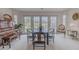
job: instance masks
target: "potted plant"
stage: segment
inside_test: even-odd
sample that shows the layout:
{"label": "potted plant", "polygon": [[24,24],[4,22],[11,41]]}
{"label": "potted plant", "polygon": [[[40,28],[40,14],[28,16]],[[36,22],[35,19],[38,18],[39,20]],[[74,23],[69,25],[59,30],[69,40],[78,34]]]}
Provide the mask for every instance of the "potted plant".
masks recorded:
{"label": "potted plant", "polygon": [[22,34],[22,30],[23,24],[15,24],[14,28],[15,26],[15,29],[18,29],[20,34],[21,32]]}
{"label": "potted plant", "polygon": [[22,28],[23,24],[15,24],[15,29],[19,29]]}

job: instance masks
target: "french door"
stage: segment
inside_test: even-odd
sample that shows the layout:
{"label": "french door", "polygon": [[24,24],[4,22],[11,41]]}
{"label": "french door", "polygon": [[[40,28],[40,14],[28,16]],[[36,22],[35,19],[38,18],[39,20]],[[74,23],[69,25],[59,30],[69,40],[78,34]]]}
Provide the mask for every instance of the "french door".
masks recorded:
{"label": "french door", "polygon": [[55,16],[51,16],[50,19],[50,31],[52,31],[54,29],[56,33],[56,27],[57,17]]}
{"label": "french door", "polygon": [[40,22],[40,16],[34,16],[33,19],[33,25],[32,25],[34,33],[35,32],[39,32]]}
{"label": "french door", "polygon": [[42,31],[45,32],[49,31],[48,30],[48,17],[46,16],[34,16],[32,20],[33,20],[33,25],[32,25],[34,32],[39,32],[40,31],[40,27],[42,27]]}
{"label": "french door", "polygon": [[45,32],[51,31],[49,32],[53,31],[54,28],[56,32],[56,23],[57,17],[55,16],[49,16],[51,17],[45,16],[26,16],[24,17],[25,27],[25,31],[26,33],[28,29],[30,32],[34,31],[35,32],[39,32],[40,30],[39,29],[41,25],[42,27],[42,31]]}
{"label": "french door", "polygon": [[46,16],[42,16],[41,18],[41,22],[42,26],[41,24],[42,28],[43,33],[44,32],[48,32],[48,17]]}
{"label": "french door", "polygon": [[31,28],[32,30],[31,21],[31,16],[26,16],[25,18],[24,16],[25,27],[24,25],[25,29],[25,34],[28,30],[30,33],[32,31]]}

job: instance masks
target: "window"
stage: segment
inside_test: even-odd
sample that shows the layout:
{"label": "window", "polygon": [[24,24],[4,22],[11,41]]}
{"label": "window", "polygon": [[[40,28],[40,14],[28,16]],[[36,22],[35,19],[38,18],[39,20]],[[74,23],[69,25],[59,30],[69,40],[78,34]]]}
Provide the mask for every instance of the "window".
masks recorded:
{"label": "window", "polygon": [[63,15],[63,25],[66,25],[66,15]]}
{"label": "window", "polygon": [[[53,27],[56,31],[56,24],[57,16],[50,16],[50,21],[47,20],[49,20],[48,17],[49,16],[25,16],[24,19],[25,24],[24,29],[25,27],[25,32],[27,32],[27,29],[31,29],[31,31],[38,32],[41,30],[39,29],[41,25],[42,27],[42,31],[44,32],[48,32],[48,29],[54,30],[53,29]],[[49,26],[50,27],[48,27],[48,26]]]}
{"label": "window", "polygon": [[34,26],[34,30],[35,32],[39,32],[40,22],[40,17],[38,16],[34,16],[33,18]]}
{"label": "window", "polygon": [[17,15],[14,15],[14,25],[17,24]]}
{"label": "window", "polygon": [[56,26],[57,16],[51,16],[50,19],[50,31],[53,31],[54,28],[56,33]]}
{"label": "window", "polygon": [[25,25],[25,32],[27,32],[27,30],[31,31],[31,17],[30,16],[26,16],[24,17]]}
{"label": "window", "polygon": [[48,17],[46,16],[42,16],[41,20],[42,24],[42,31],[43,31],[47,32],[48,30]]}

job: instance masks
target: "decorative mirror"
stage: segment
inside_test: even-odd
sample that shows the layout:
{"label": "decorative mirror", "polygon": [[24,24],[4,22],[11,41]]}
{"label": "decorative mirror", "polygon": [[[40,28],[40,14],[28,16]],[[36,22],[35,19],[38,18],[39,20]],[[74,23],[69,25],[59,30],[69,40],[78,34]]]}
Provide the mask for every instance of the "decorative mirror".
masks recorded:
{"label": "decorative mirror", "polygon": [[12,17],[8,14],[4,14],[3,17],[5,20],[11,21],[12,19]]}
{"label": "decorative mirror", "polygon": [[73,20],[78,20],[79,18],[79,13],[74,13],[72,17]]}

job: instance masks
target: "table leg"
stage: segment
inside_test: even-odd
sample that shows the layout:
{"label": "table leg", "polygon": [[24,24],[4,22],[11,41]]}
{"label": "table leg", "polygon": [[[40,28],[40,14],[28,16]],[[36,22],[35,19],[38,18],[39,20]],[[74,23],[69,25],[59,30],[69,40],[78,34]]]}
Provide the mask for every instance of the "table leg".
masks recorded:
{"label": "table leg", "polygon": [[4,40],[2,38],[2,44],[4,49]]}
{"label": "table leg", "polygon": [[8,41],[9,48],[11,48],[10,38]]}
{"label": "table leg", "polygon": [[47,34],[47,45],[49,45],[48,33]]}
{"label": "table leg", "polygon": [[53,44],[54,42],[54,35],[53,37]]}

